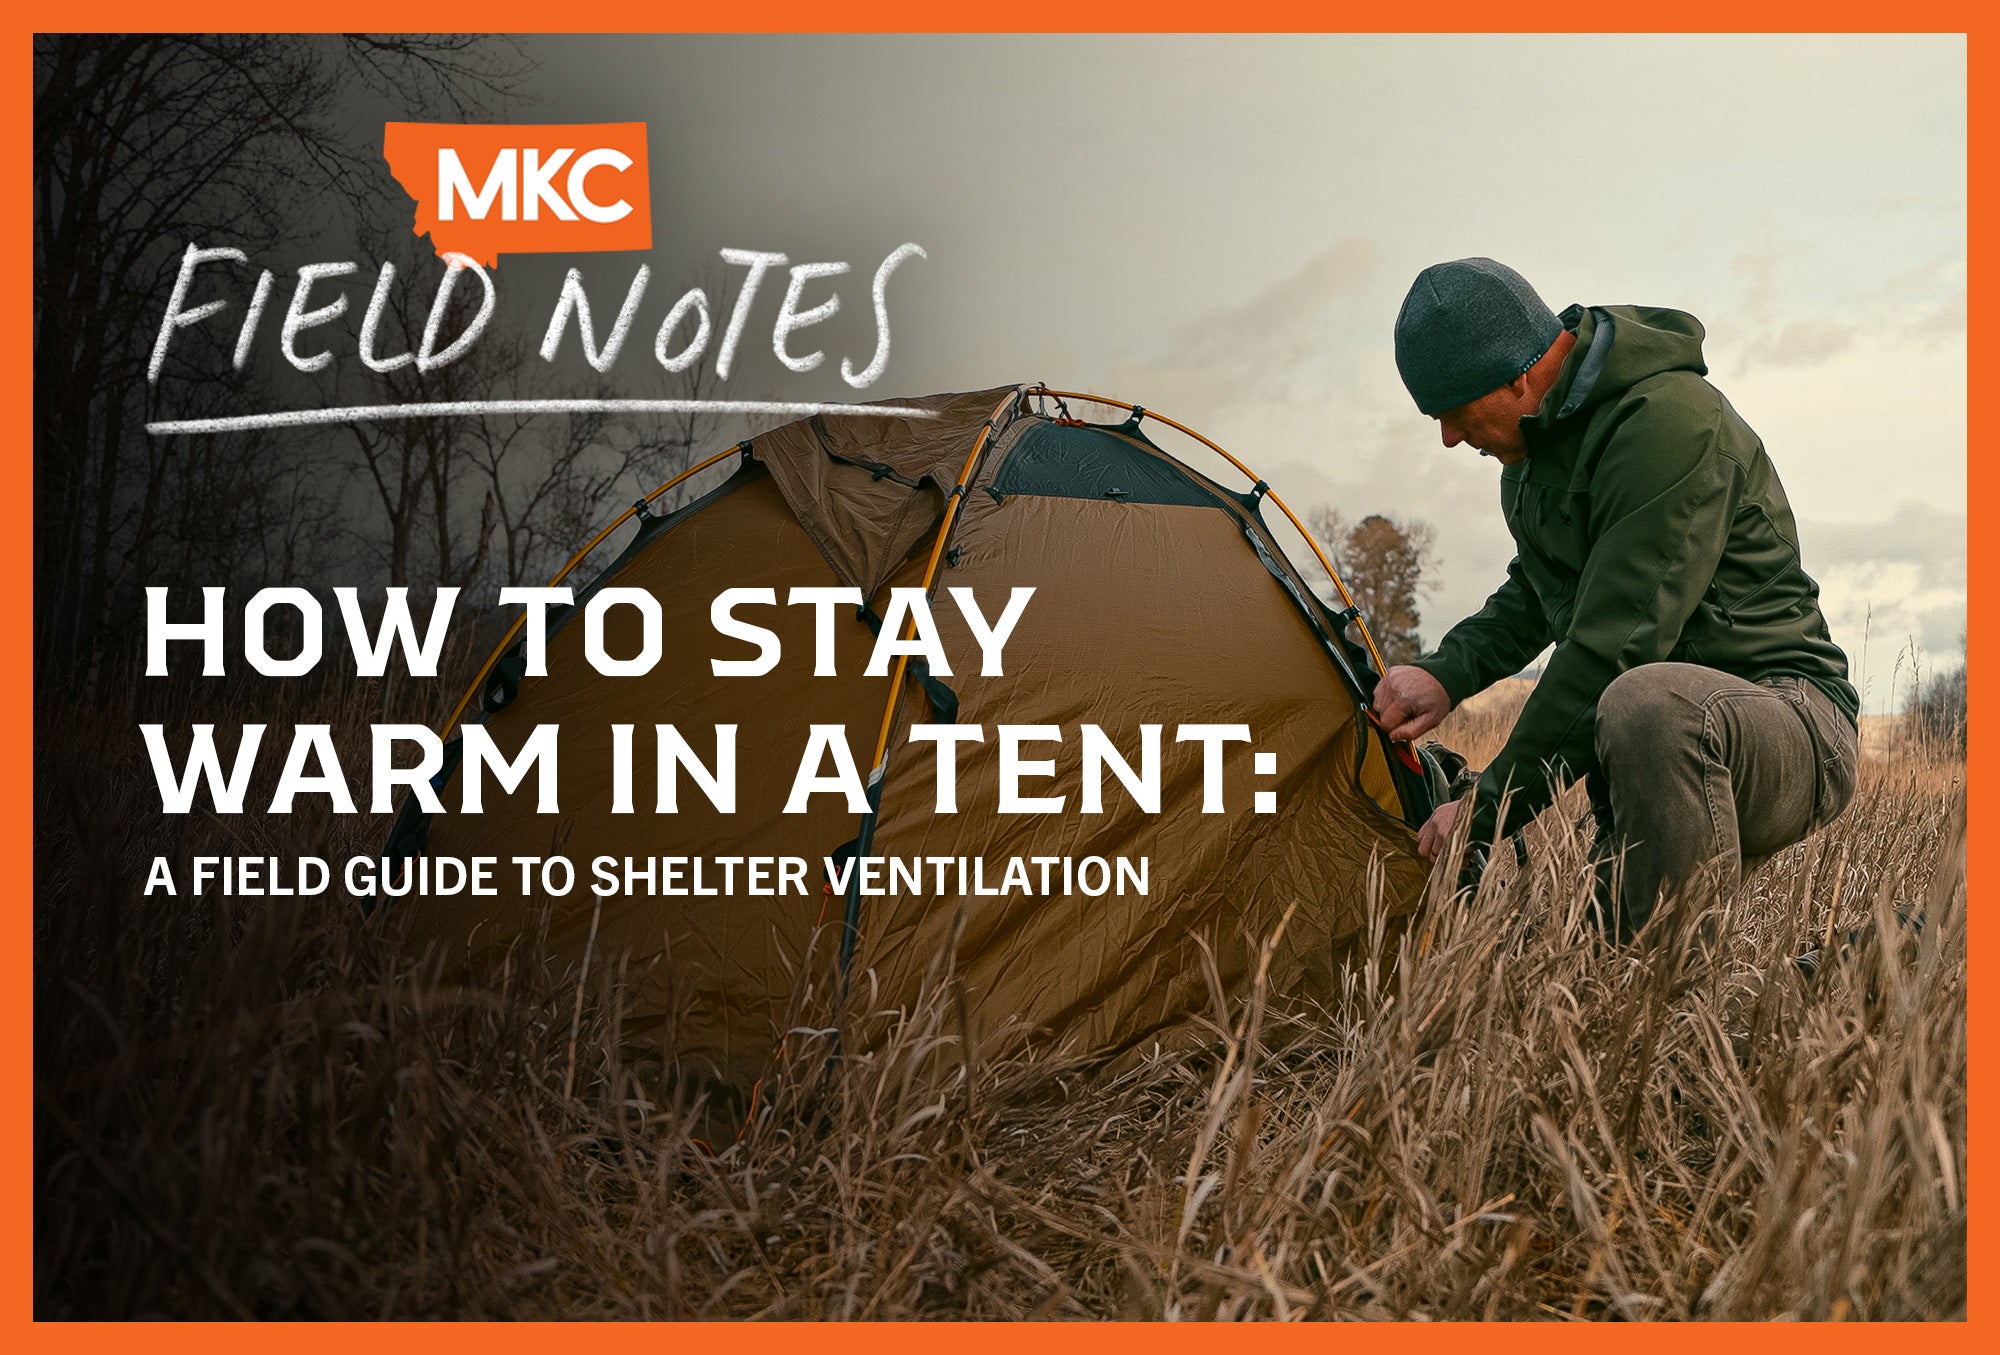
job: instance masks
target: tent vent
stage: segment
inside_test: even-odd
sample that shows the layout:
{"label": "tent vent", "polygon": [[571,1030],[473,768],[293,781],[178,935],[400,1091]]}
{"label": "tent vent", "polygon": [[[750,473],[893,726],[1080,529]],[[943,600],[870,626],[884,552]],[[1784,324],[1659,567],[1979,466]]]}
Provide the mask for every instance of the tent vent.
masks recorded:
{"label": "tent vent", "polygon": [[517,642],[501,660],[495,664],[487,679],[482,695],[482,709],[489,714],[504,708],[513,701],[526,674],[527,660],[521,643]]}

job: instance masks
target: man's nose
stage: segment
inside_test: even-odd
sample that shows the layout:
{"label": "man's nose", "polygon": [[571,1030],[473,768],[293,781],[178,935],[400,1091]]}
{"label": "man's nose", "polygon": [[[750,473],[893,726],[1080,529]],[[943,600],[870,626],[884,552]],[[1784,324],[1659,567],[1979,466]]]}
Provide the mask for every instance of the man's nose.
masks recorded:
{"label": "man's nose", "polygon": [[1450,423],[1441,421],[1440,428],[1443,445],[1447,448],[1454,448],[1464,441],[1463,435]]}

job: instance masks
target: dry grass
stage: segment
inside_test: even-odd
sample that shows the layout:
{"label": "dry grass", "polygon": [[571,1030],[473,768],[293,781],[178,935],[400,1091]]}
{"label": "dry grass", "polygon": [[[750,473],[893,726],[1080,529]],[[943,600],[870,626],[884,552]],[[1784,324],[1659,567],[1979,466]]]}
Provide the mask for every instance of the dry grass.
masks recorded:
{"label": "dry grass", "polygon": [[1465,757],[1472,767],[1484,767],[1499,753],[1534,685],[1530,679],[1507,679],[1468,699],[1452,711],[1434,736]]}
{"label": "dry grass", "polygon": [[[581,986],[524,948],[501,987],[466,991],[400,956],[390,928],[361,923],[340,899],[254,905],[141,898],[142,866],[153,853],[368,850],[379,827],[308,818],[162,826],[126,723],[97,726],[68,709],[44,713],[38,746],[36,1301],[41,1316],[994,1317],[1959,1317],[1965,1308],[1965,927],[1958,761],[1910,746],[1867,764],[1858,801],[1836,827],[1772,862],[1736,899],[1696,898],[1634,948],[1606,949],[1582,922],[1582,842],[1572,821],[1544,820],[1527,870],[1490,873],[1477,898],[1428,900],[1415,928],[1356,968],[1334,1010],[1284,1013],[1266,991],[1217,995],[1212,1039],[1106,1071],[1018,1038],[966,1049],[953,978],[942,970],[913,1012],[856,1010],[848,1057],[824,1033],[825,994],[803,990],[789,1053],[742,1137],[713,1157],[694,1142],[717,1117],[666,1092],[619,1034],[621,968],[601,963]],[[1808,941],[1911,904],[1928,912],[1920,938],[1875,942],[1810,983],[1790,963]],[[320,719],[379,720],[384,693],[359,691]]]}

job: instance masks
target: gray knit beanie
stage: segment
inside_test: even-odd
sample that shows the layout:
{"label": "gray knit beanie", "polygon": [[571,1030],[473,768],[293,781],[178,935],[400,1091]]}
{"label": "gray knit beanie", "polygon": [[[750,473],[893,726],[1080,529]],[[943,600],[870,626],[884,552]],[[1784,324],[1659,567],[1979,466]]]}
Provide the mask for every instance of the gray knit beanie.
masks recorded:
{"label": "gray knit beanie", "polygon": [[1514,380],[1545,354],[1561,332],[1561,323],[1526,280],[1512,269],[1491,259],[1475,257],[1433,265],[1420,272],[1404,301],[1395,326],[1395,356],[1402,379],[1422,413],[1435,416],[1469,402]]}

